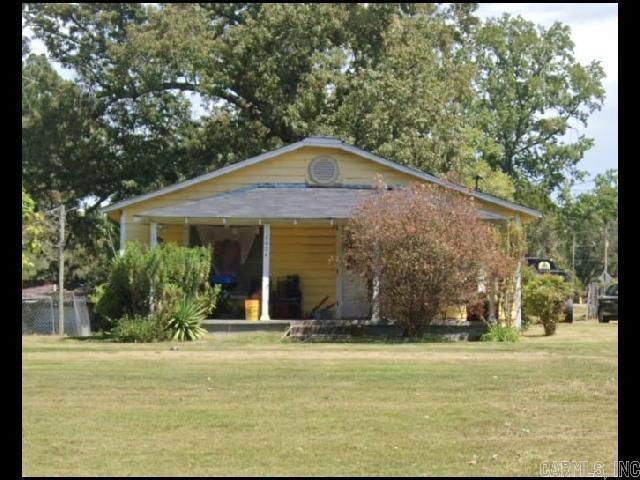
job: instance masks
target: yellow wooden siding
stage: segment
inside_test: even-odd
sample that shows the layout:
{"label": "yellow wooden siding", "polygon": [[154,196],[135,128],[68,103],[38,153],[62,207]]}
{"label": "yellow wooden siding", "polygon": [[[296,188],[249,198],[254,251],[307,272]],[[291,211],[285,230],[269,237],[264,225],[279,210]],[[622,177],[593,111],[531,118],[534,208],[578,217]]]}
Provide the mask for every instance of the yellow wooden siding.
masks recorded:
{"label": "yellow wooden siding", "polygon": [[126,242],[136,241],[149,246],[150,234],[150,226],[147,224],[133,223],[135,222],[128,221],[126,224]]}
{"label": "yellow wooden siding", "polygon": [[446,308],[443,312],[442,318],[450,320],[467,320],[466,308],[465,304],[458,306],[451,306]]}
{"label": "yellow wooden siding", "polygon": [[170,242],[182,246],[184,239],[184,233],[185,225],[165,224],[160,226],[159,235],[165,242]]}
{"label": "yellow wooden siding", "polygon": [[[459,306],[454,306],[448,307],[442,311],[440,317],[444,319],[453,320],[466,320],[467,316],[465,304]],[[498,305],[498,321],[506,321],[507,317],[506,313],[502,304]],[[517,310],[514,305],[514,307],[512,310],[511,318],[515,318],[517,314]]]}
{"label": "yellow wooden siding", "polygon": [[[185,225],[165,224],[158,224],[158,235],[163,241],[168,242],[175,243],[183,246],[184,232]],[[127,224],[127,241],[135,241],[149,246],[150,240],[150,225],[131,222]]]}
{"label": "yellow wooden siding", "polygon": [[134,215],[142,210],[164,206],[186,201],[204,198],[224,192],[246,187],[258,183],[304,183],[307,179],[308,166],[310,161],[318,155],[330,155],[338,161],[340,173],[338,183],[371,185],[376,174],[382,174],[386,182],[392,184],[405,184],[416,180],[415,177],[402,173],[360,157],[340,150],[313,147],[308,147],[269,159],[262,162],[180,190],[146,200],[126,208],[127,214]]}
{"label": "yellow wooden siding", "polygon": [[285,226],[273,225],[271,231],[271,277],[275,287],[277,280],[288,275],[300,275],[300,285],[303,295],[303,313],[308,313],[326,296],[330,296],[323,306],[328,306],[336,303],[336,267],[332,259],[336,254],[336,228],[332,226]]}

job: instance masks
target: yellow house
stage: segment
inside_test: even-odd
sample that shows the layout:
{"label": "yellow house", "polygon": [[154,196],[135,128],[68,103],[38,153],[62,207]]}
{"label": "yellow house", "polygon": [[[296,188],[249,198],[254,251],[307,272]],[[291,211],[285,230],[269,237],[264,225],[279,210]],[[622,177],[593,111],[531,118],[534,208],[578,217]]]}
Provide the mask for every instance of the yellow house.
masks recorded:
{"label": "yellow house", "polygon": [[[342,261],[343,227],[363,192],[370,188],[376,175],[382,175],[386,184],[402,186],[417,181],[438,183],[462,191],[467,189],[418,170],[395,163],[333,138],[316,136],[156,191],[112,204],[104,209],[111,219],[119,222],[121,249],[130,241],[138,241],[155,247],[159,241],[176,243],[187,246],[202,245],[216,246],[212,281],[223,284],[231,318],[242,318],[232,304],[241,305],[244,298],[261,298],[261,320],[284,318],[306,318],[313,310],[338,319],[376,317],[371,288],[344,266]],[[526,224],[542,216],[540,212],[485,193],[471,191],[483,218],[492,221],[514,221]]]}

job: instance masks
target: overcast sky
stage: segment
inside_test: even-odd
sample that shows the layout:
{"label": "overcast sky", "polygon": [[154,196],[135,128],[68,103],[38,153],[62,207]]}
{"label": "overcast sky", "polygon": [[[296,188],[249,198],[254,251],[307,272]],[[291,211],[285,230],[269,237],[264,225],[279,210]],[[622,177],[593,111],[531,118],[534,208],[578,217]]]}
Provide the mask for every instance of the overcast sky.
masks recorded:
{"label": "overcast sky", "polygon": [[[592,176],[612,168],[618,168],[618,4],[507,4],[481,3],[477,13],[481,18],[499,16],[506,12],[515,15],[520,15],[536,24],[548,27],[555,21],[559,21],[570,26],[575,47],[574,53],[577,60],[584,64],[596,60],[601,61],[606,74],[604,82],[606,97],[602,110],[593,114],[586,129],[581,126],[578,130],[595,140],[595,146],[586,153],[579,165],[580,169],[590,172]],[[574,192],[578,193],[593,186],[593,182],[574,186]]]}
{"label": "overcast sky", "polygon": [[[601,61],[606,74],[605,82],[606,97],[602,110],[593,114],[586,129],[581,126],[577,131],[595,139],[595,146],[587,152],[579,165],[580,169],[590,172],[591,176],[611,168],[618,168],[618,4],[535,4],[481,3],[477,13],[482,18],[499,16],[506,12],[515,15],[521,15],[537,24],[547,27],[555,21],[559,21],[570,26],[575,46],[574,54],[581,63],[588,63],[595,59]],[[32,46],[35,53],[44,53],[44,45],[38,41],[33,41]],[[575,194],[592,187],[592,182],[574,186]],[[71,76],[69,71],[65,72],[56,65],[66,79]],[[579,133],[571,133],[575,137]]]}

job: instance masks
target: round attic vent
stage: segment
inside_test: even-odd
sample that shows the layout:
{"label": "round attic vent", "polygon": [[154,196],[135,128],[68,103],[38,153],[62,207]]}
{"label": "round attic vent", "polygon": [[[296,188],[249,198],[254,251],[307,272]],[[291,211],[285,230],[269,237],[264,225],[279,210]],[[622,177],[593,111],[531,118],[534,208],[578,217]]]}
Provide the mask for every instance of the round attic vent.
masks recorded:
{"label": "round attic vent", "polygon": [[338,177],[338,164],[333,158],[327,157],[319,157],[312,160],[309,168],[310,178],[313,182],[324,185],[331,184],[337,181]]}

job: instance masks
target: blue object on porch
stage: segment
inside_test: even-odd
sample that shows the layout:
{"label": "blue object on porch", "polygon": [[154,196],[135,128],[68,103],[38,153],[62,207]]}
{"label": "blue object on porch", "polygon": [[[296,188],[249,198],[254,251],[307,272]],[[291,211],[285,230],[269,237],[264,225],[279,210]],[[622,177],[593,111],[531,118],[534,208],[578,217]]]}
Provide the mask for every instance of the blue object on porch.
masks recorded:
{"label": "blue object on porch", "polygon": [[214,284],[216,284],[227,285],[236,283],[236,277],[228,275],[220,275],[212,274],[210,278],[210,282]]}

